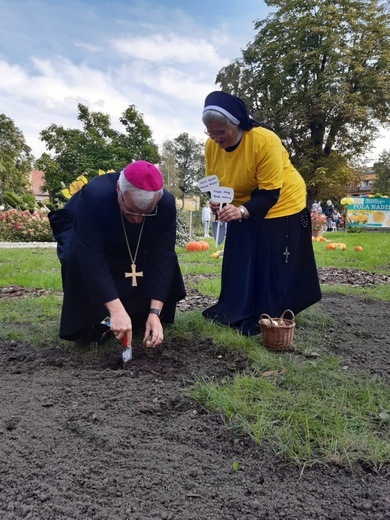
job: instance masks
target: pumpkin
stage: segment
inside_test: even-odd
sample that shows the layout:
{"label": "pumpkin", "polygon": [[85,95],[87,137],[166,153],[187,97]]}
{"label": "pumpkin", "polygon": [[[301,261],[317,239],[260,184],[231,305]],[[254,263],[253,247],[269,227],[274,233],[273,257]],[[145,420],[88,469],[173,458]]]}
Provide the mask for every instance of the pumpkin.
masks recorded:
{"label": "pumpkin", "polygon": [[185,247],[186,247],[187,251],[191,252],[198,251],[203,251],[208,250],[210,246],[209,246],[208,242],[204,241],[191,241],[187,243]]}
{"label": "pumpkin", "polygon": [[338,243],[337,246],[337,248],[343,250],[343,251],[346,250],[347,247],[345,243]]}
{"label": "pumpkin", "polygon": [[190,252],[200,251],[202,250],[202,246],[199,242],[195,241],[191,241],[186,244],[186,250]]}
{"label": "pumpkin", "polygon": [[328,243],[325,248],[327,250],[335,250],[336,248],[336,244],[334,243]]}
{"label": "pumpkin", "polygon": [[197,243],[201,244],[202,248],[202,250],[208,250],[209,248],[210,247],[208,242],[206,241],[200,241]]}
{"label": "pumpkin", "polygon": [[362,252],[363,250],[364,249],[360,246],[355,246],[354,250],[357,252]]}

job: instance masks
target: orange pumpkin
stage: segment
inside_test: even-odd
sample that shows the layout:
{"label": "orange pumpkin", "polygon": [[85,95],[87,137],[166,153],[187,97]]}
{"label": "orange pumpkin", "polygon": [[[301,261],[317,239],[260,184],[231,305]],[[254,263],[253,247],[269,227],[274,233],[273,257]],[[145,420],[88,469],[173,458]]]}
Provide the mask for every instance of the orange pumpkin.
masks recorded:
{"label": "orange pumpkin", "polygon": [[197,243],[201,244],[202,251],[203,250],[208,250],[209,248],[210,247],[208,242],[204,241],[200,241]]}
{"label": "orange pumpkin", "polygon": [[325,248],[327,250],[335,250],[336,248],[336,244],[334,243],[328,243]]}
{"label": "orange pumpkin", "polygon": [[364,249],[360,246],[355,246],[354,250],[357,252],[362,252],[363,250]]}
{"label": "orange pumpkin", "polygon": [[200,242],[195,241],[191,241],[186,244],[186,250],[190,252],[199,251],[203,250],[202,249],[202,245],[200,243]]}

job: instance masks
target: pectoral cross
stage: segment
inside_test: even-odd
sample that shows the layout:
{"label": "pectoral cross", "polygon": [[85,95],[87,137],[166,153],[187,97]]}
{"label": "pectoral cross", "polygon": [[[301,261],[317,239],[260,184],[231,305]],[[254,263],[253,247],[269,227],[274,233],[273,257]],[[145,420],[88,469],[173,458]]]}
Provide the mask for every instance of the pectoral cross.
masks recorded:
{"label": "pectoral cross", "polygon": [[132,279],[132,287],[137,286],[137,283],[136,276],[143,277],[143,271],[139,272],[136,272],[136,266],[134,262],[131,266],[131,273],[125,272],[125,278],[131,277]]}
{"label": "pectoral cross", "polygon": [[288,247],[286,246],[285,252],[282,254],[285,255],[285,263],[288,263],[288,257],[290,254],[289,250],[288,252]]}

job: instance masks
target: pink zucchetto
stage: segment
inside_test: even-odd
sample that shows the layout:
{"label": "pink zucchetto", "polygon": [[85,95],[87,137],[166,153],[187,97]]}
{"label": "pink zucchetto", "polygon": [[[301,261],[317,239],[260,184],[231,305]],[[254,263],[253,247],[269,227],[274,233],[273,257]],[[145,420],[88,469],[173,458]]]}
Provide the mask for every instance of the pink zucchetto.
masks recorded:
{"label": "pink zucchetto", "polygon": [[146,161],[136,161],[126,166],[123,171],[124,176],[134,187],[147,191],[159,191],[163,186],[163,179],[161,173],[156,166]]}

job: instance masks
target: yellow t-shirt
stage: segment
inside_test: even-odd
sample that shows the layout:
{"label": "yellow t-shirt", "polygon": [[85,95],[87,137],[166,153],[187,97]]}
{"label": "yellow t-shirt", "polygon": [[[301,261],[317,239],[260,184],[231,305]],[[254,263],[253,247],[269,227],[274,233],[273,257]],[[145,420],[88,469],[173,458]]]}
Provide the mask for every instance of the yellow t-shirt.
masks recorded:
{"label": "yellow t-shirt", "polygon": [[256,127],[249,131],[243,131],[242,139],[237,148],[231,152],[227,152],[219,147],[212,139],[208,139],[205,146],[206,170],[206,175],[216,175],[219,180],[220,186],[234,188],[234,198],[232,203],[236,206],[243,204],[249,200],[251,193],[255,188],[267,190],[280,189],[280,195],[278,201],[268,212],[265,218],[275,218],[298,213],[306,206],[306,188],[304,180],[291,163],[287,152],[278,136],[273,132],[262,127]]}

